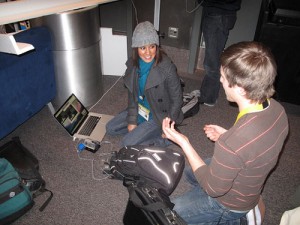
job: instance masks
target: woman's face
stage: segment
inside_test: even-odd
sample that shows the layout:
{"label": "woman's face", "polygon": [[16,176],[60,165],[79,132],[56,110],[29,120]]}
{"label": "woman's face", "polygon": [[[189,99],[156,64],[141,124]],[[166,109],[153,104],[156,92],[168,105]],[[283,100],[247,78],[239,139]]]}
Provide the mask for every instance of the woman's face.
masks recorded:
{"label": "woman's face", "polygon": [[155,58],[156,54],[157,47],[156,44],[152,44],[144,46],[138,48],[138,54],[141,59],[145,62],[148,63],[150,62]]}

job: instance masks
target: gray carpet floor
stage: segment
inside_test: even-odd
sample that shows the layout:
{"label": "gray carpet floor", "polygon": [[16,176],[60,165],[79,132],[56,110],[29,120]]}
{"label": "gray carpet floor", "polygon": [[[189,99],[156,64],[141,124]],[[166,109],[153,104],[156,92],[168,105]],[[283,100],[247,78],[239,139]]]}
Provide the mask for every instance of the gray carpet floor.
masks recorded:
{"label": "gray carpet floor", "polygon": [[[13,224],[20,225],[36,224],[75,225],[83,224],[94,225],[121,225],[124,211],[128,200],[128,193],[121,181],[109,179],[102,173],[103,162],[109,158],[111,152],[119,150],[120,137],[113,137],[105,136],[100,150],[96,153],[85,151],[78,155],[76,148],[77,144],[54,119],[46,105],[42,110],[0,141],[0,146],[15,136],[19,136],[23,144],[35,154],[40,162],[40,171],[46,181],[47,188],[53,191],[54,197],[47,207],[42,213],[38,210],[46,198],[46,194],[35,198],[35,207]],[[290,134],[280,158],[278,164],[268,179],[263,192],[263,196],[266,206],[265,225],[278,225],[284,211],[296,207],[292,203],[292,197],[300,183],[299,163],[300,155],[300,119],[299,106],[284,104],[288,113],[290,125]],[[238,112],[236,107],[229,105],[222,90],[219,99],[215,107],[201,106],[199,113],[193,117],[186,119],[180,128],[182,132],[188,136],[200,155],[204,158],[211,157],[213,153],[213,143],[206,138],[202,128],[206,124],[213,123],[228,128],[234,123]],[[123,85],[122,80],[116,80],[120,77],[110,76],[103,76],[104,92],[108,91],[102,98],[91,110],[92,111],[106,114],[115,115],[126,107],[127,101],[127,92]],[[185,93],[200,88],[200,80],[195,80],[182,76],[186,84]],[[188,186],[183,178],[171,196],[175,196],[187,190]],[[177,148],[175,145],[170,148]]]}

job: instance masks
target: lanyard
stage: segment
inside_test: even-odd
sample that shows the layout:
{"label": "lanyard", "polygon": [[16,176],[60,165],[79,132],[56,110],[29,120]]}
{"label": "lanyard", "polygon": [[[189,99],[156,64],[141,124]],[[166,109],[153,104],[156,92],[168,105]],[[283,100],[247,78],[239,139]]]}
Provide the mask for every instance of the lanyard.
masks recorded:
{"label": "lanyard", "polygon": [[242,110],[243,111],[240,111],[235,122],[236,124],[237,122],[240,118],[246,114],[254,112],[257,112],[262,110],[268,107],[269,105],[269,100],[266,100],[266,101],[260,104],[257,104],[253,106],[251,106]]}

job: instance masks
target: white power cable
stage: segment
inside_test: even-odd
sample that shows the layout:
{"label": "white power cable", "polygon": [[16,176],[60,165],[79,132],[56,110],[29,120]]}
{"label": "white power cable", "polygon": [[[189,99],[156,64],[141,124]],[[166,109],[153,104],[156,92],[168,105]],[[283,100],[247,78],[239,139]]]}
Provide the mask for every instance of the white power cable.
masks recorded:
{"label": "white power cable", "polygon": [[94,105],[89,108],[90,111],[94,106],[95,108],[95,104],[96,106],[104,97],[118,82],[124,75],[124,74],[118,78],[115,82],[102,96]]}

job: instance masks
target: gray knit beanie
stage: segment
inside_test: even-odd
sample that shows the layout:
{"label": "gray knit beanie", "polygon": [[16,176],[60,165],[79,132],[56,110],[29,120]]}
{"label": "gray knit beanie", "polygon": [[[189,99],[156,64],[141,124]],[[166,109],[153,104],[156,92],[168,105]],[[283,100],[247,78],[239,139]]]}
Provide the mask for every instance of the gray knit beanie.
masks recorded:
{"label": "gray knit beanie", "polygon": [[144,22],[140,23],[136,26],[136,27],[133,33],[132,40],[132,48],[146,46],[144,45],[154,44],[159,45],[159,38],[157,32],[154,27],[153,24],[147,21]]}

